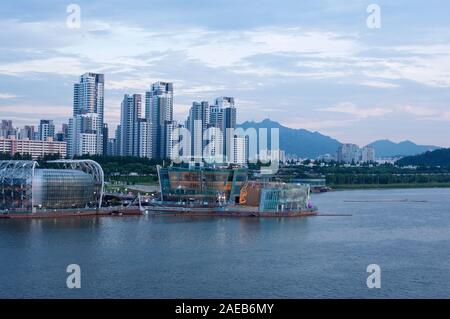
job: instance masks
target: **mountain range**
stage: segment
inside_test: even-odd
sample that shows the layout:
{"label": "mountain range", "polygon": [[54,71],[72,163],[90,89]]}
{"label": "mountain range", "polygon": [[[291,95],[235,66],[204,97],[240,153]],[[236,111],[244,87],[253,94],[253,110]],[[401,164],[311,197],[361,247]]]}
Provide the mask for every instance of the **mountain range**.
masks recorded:
{"label": "mountain range", "polygon": [[[264,128],[268,128],[268,138],[270,141],[270,128],[278,128],[280,136],[280,149],[284,150],[287,155],[292,155],[303,158],[315,158],[321,155],[328,154],[335,154],[337,150],[342,143],[334,138],[322,134],[318,132],[313,132],[303,129],[295,129],[284,126],[277,122],[266,119],[260,122],[247,121],[237,126],[244,129],[253,128],[257,129]],[[410,141],[406,141],[397,143],[387,140],[379,140],[367,145],[374,147],[376,156],[379,157],[385,157],[406,156],[419,154],[440,148],[436,146],[418,145]]]}
{"label": "mountain range", "polygon": [[379,140],[367,145],[374,148],[377,157],[387,157],[406,156],[410,156],[420,154],[428,151],[432,151],[441,148],[437,146],[427,145],[418,145],[408,140],[398,143],[393,142],[389,140]]}

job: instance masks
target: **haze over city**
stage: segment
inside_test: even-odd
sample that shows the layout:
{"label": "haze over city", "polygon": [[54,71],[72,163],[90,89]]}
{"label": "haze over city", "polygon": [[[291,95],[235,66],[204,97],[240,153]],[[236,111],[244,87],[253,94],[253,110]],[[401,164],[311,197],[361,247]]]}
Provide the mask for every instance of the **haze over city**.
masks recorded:
{"label": "haze over city", "polygon": [[300,3],[296,1],[246,3],[239,1],[188,2],[176,1],[130,1],[125,4],[118,1],[91,4],[87,1],[76,1],[82,11],[80,28],[67,28],[67,3],[46,0],[36,3],[18,1],[2,4],[0,11],[1,40],[0,63],[0,117],[12,119],[16,125],[35,124],[42,118],[54,119],[57,125],[67,122],[72,112],[73,85],[81,74],[88,72],[105,73],[105,121],[114,127],[120,120],[120,105],[124,94],[143,93],[157,80],[174,82],[174,118],[183,121],[193,100],[212,100],[218,96],[234,96],[239,110],[237,121],[271,119],[293,128],[303,128],[324,133],[342,141],[364,145],[378,139],[387,138],[396,141],[409,139],[422,144],[449,146],[450,59],[448,5],[437,1],[423,3],[376,1],[381,8],[381,28],[369,29],[366,23],[370,1],[355,1],[351,5],[335,1],[311,1]]}

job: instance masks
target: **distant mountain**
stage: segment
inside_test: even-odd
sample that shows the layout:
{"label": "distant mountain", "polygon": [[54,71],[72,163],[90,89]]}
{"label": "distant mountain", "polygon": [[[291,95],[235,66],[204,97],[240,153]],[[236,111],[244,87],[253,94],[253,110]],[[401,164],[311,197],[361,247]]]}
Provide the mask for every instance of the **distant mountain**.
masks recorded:
{"label": "distant mountain", "polygon": [[434,150],[441,148],[437,146],[425,145],[418,145],[410,141],[405,141],[398,143],[393,142],[388,140],[379,140],[367,145],[374,148],[376,157],[385,157],[406,156],[415,155]]}
{"label": "distant mountain", "polygon": [[[280,149],[284,150],[287,155],[293,155],[305,158],[315,158],[320,155],[329,154],[335,155],[341,143],[337,140],[317,132],[313,132],[303,129],[295,129],[284,126],[277,122],[266,119],[260,122],[247,121],[237,126],[246,129],[253,127],[257,130],[260,128],[268,128],[268,139],[270,142],[270,128],[278,128],[280,135]],[[385,157],[410,156],[424,153],[428,151],[432,151],[441,148],[437,146],[425,145],[418,145],[410,141],[405,141],[398,143],[393,142],[389,140],[379,140],[367,145],[374,148],[376,157]]]}
{"label": "distant mountain", "polygon": [[270,128],[278,128],[280,135],[280,149],[284,150],[286,154],[294,155],[305,158],[315,158],[320,155],[329,154],[335,154],[341,143],[333,138],[323,135],[318,132],[313,132],[303,129],[294,129],[283,126],[279,123],[267,119],[260,122],[255,122],[247,121],[237,126],[246,129],[252,127],[258,130],[260,128],[268,128],[268,140],[270,140]]}
{"label": "distant mountain", "polygon": [[439,149],[437,150],[431,151],[418,155],[405,157],[396,162],[397,165],[404,166],[412,165],[415,166],[450,166],[450,149]]}

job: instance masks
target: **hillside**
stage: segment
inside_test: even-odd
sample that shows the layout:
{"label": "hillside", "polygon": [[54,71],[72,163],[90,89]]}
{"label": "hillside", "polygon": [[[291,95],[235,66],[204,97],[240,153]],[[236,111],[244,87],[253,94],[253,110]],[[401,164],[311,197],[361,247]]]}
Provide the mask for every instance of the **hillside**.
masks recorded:
{"label": "hillside", "polygon": [[410,141],[405,141],[398,143],[393,142],[389,140],[379,140],[367,145],[374,148],[375,150],[376,157],[385,157],[408,156],[415,155],[434,150],[439,148],[438,146],[424,145],[418,145]]}
{"label": "hillside", "polygon": [[417,166],[450,166],[450,148],[445,149],[440,149],[432,151],[429,151],[425,153],[418,155],[405,157],[396,162],[397,165],[402,166],[406,166],[410,165]]}
{"label": "hillside", "polygon": [[[266,119],[260,122],[247,121],[237,126],[246,129],[252,127],[258,130],[260,128],[267,128],[270,141],[270,128],[278,128],[280,135],[280,148],[286,152],[286,155],[293,155],[304,158],[315,158],[320,155],[329,154],[335,155],[341,142],[331,137],[322,134],[318,132],[313,132],[303,129],[295,129],[284,126],[277,122]],[[428,151],[439,149],[441,147],[429,145],[419,145],[409,141],[405,141],[398,143],[393,142],[389,140],[379,140],[367,145],[374,148],[376,157],[385,157],[410,156],[424,153]]]}
{"label": "hillside", "polygon": [[340,142],[330,137],[323,135],[318,132],[313,132],[303,129],[294,129],[283,126],[276,122],[267,119],[260,122],[253,122],[247,121],[237,126],[246,129],[252,127],[258,130],[260,128],[267,128],[269,134],[271,128],[278,128],[280,135],[280,148],[286,152],[286,155],[290,154],[306,158],[315,158],[320,155],[327,154],[335,154],[340,144]]}

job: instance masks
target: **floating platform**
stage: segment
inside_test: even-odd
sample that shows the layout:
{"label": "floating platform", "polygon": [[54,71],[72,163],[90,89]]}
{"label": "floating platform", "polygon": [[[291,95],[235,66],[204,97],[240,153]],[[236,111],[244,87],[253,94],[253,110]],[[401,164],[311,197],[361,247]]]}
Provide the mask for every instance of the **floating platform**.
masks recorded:
{"label": "floating platform", "polygon": [[128,208],[106,208],[98,210],[89,210],[67,211],[38,212],[36,213],[20,212],[16,212],[5,214],[0,214],[0,219],[51,219],[58,218],[81,217],[114,217],[137,216],[141,216],[142,214],[138,207],[134,207]]}
{"label": "floating platform", "polygon": [[318,215],[318,210],[293,211],[275,211],[261,212],[255,207],[242,206],[238,205],[233,205],[222,207],[191,207],[175,206],[153,205],[140,208],[145,215],[156,216],[178,216],[201,217],[273,217],[305,217]]}
{"label": "floating platform", "polygon": [[150,216],[178,216],[201,217],[258,217],[262,218],[291,217],[299,217],[318,216],[318,210],[261,212],[255,207],[236,205],[231,205],[223,207],[189,207],[173,205],[156,205],[144,206],[140,208],[136,206],[130,207],[103,208],[98,210],[57,211],[32,213],[24,212],[13,212],[0,215],[0,219],[47,219],[79,217],[116,217],[139,216],[145,215]]}

